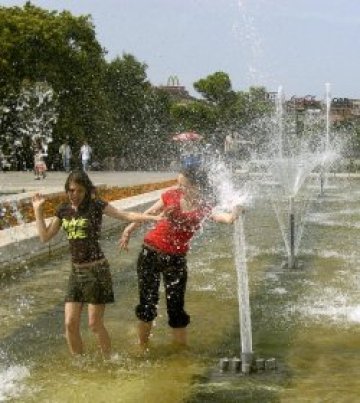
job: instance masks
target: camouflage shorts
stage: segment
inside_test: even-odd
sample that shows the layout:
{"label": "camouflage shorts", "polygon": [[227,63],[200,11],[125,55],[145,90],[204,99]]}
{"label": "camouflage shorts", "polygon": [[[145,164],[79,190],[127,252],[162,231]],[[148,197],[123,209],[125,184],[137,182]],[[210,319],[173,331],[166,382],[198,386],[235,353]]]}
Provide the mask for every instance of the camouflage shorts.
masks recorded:
{"label": "camouflage shorts", "polygon": [[105,304],[114,302],[114,296],[112,278],[109,266],[107,262],[92,267],[80,269],[73,267],[69,278],[67,291],[65,299],[65,302],[76,302],[94,304]]}

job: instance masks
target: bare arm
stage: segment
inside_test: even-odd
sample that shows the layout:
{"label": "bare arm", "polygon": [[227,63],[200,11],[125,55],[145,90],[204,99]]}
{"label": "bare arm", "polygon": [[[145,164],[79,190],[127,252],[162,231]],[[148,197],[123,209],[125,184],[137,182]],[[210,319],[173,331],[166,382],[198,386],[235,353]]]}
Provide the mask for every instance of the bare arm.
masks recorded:
{"label": "bare arm", "polygon": [[[128,247],[129,239],[133,231],[137,229],[141,224],[141,222],[133,222],[126,226],[122,234],[119,242],[120,244],[120,248],[123,249],[128,250]],[[144,212],[147,214],[155,214],[159,213],[163,210],[164,206],[162,199],[160,199]]]}
{"label": "bare arm", "polygon": [[41,195],[36,193],[32,199],[33,208],[35,215],[37,231],[42,242],[47,242],[55,236],[58,232],[60,228],[60,221],[58,217],[53,218],[49,225],[46,224],[43,213],[43,205],[46,199]]}
{"label": "bare arm", "polygon": [[210,218],[214,221],[218,223],[232,224],[240,215],[241,214],[245,212],[244,208],[240,206],[236,206],[231,213],[217,213],[211,214]]}
{"label": "bare arm", "polygon": [[113,218],[123,220],[134,222],[151,221],[158,221],[162,218],[160,217],[155,215],[151,215],[146,213],[141,213],[128,211],[120,210],[109,204],[105,207],[104,212],[104,214]]}

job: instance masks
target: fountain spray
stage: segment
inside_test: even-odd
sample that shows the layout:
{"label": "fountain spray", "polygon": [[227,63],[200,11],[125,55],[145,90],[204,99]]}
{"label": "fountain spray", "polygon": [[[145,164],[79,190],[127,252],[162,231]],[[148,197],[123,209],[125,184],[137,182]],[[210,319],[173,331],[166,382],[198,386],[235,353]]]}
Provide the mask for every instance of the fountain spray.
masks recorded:
{"label": "fountain spray", "polygon": [[283,157],[283,101],[284,99],[282,86],[279,86],[276,99],[276,117],[278,125],[277,129],[278,129],[278,156],[281,160]]}
{"label": "fountain spray", "polygon": [[[283,124],[284,114],[283,104],[284,100],[283,91],[281,86],[279,86],[277,95],[276,104],[276,116],[278,124],[278,143],[279,147],[278,152],[278,157],[281,162],[284,158],[283,151],[283,146],[284,122]],[[288,265],[289,268],[294,268],[295,264],[295,221],[294,200],[294,196],[290,196],[289,199],[289,242]]]}
{"label": "fountain spray", "polygon": [[[253,359],[252,342],[251,312],[250,307],[248,278],[246,256],[246,244],[244,226],[244,211],[235,221],[234,225],[233,240],[235,260],[235,265],[237,277],[237,285],[239,309],[240,339],[241,337],[241,359],[234,357],[230,363],[228,358],[223,358],[220,362],[220,367],[223,372],[232,367],[233,372],[237,372],[241,369],[242,374],[250,374]],[[245,186],[240,190],[235,189],[231,180],[231,174],[224,163],[218,162],[210,167],[211,177],[213,186],[217,189],[218,199],[218,207],[222,209],[230,210],[249,203],[248,191]]]}
{"label": "fountain spray", "polygon": [[254,371],[260,373],[266,370],[276,370],[276,362],[275,358],[266,359],[260,358],[254,359],[252,340],[252,329],[249,291],[248,276],[246,256],[246,244],[244,226],[244,219],[245,215],[243,211],[242,214],[236,219],[234,227],[234,237],[235,262],[237,277],[237,283],[239,310],[239,317],[241,344],[241,358],[235,357],[230,360],[225,357],[220,360],[220,371],[227,374],[229,370],[233,373],[237,373],[241,371],[242,375],[248,375]]}
{"label": "fountain spray", "polygon": [[[331,94],[330,90],[331,86],[330,83],[325,83],[326,93],[325,101],[326,103],[326,135],[324,147],[324,154],[328,153],[330,142],[330,118],[331,98]],[[324,163],[321,167],[320,174],[320,195],[323,195],[324,191],[325,179],[325,170]]]}
{"label": "fountain spray", "polygon": [[248,277],[246,259],[245,241],[244,222],[244,213],[239,216],[235,222],[234,238],[235,254],[235,260],[237,272],[238,295],[241,343],[241,369],[243,373],[247,374],[250,372],[253,354],[252,347],[252,337],[251,318],[249,296]]}
{"label": "fountain spray", "polygon": [[290,268],[294,268],[295,266],[295,216],[294,201],[294,197],[290,195],[289,200],[289,235],[290,237],[289,242],[290,248],[290,252],[288,256],[288,267]]}
{"label": "fountain spray", "polygon": [[326,90],[326,131],[325,150],[324,150],[326,153],[329,149],[330,137],[330,119],[331,99],[331,94],[330,90],[331,86],[330,82],[325,84]]}

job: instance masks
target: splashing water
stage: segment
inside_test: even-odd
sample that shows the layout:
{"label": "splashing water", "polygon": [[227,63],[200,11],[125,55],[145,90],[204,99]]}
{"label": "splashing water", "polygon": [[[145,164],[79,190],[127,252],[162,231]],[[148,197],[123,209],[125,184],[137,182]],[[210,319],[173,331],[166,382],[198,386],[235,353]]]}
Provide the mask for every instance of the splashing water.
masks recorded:
{"label": "splashing water", "polygon": [[235,222],[234,237],[235,261],[237,275],[238,289],[239,312],[240,324],[241,344],[242,360],[242,364],[243,372],[246,372],[245,365],[250,363],[252,352],[252,337],[251,316],[249,296],[249,292],[248,277],[246,259],[246,247],[243,217],[240,216]]}
{"label": "splashing water", "polygon": [[277,159],[272,161],[269,166],[269,170],[274,180],[282,186],[285,192],[288,197],[295,197],[298,193],[306,180],[316,167],[327,161],[337,158],[336,154],[330,151],[328,154],[322,153],[306,153],[287,158]]}
{"label": "splashing water", "polygon": [[[18,152],[23,149],[27,151],[35,142],[43,148],[45,155],[47,154],[48,148],[53,139],[53,130],[58,118],[57,101],[54,90],[46,82],[38,82],[34,83],[25,83],[16,97],[16,102],[14,103],[11,97],[3,99],[0,105],[0,123],[8,121],[7,115],[12,114],[13,125],[9,128],[4,125],[4,128],[0,134],[0,140],[4,141],[9,147],[7,154],[3,157],[9,164],[8,168],[11,168],[11,161],[14,160],[18,162]],[[24,160],[22,169],[29,169]]]}
{"label": "splashing water", "polygon": [[[298,252],[304,227],[304,215],[308,212],[317,187],[308,186],[310,181],[319,175],[315,170],[320,170],[320,179],[324,173],[340,156],[339,144],[331,145],[329,137],[329,90],[327,100],[326,136],[321,128],[323,116],[312,111],[304,116],[304,132],[298,132],[297,122],[294,122],[294,118],[286,107],[282,88],[279,87],[275,105],[275,113],[269,121],[267,129],[269,138],[267,146],[263,147],[263,152],[256,156],[257,164],[262,167],[264,174],[271,186],[267,188],[273,207],[275,211],[288,255]],[[294,220],[295,212],[297,217],[295,226]],[[295,119],[298,112],[294,109]]]}
{"label": "splashing water", "polygon": [[[235,265],[237,276],[237,283],[239,310],[242,362],[242,371],[246,373],[251,362],[252,352],[252,335],[250,307],[248,278],[246,260],[246,247],[244,226],[242,215],[235,222],[233,236],[233,240],[235,260]],[[217,200],[219,209],[230,210],[237,206],[244,206],[250,203],[250,193],[245,182],[239,190],[235,189],[232,179],[231,173],[223,161],[218,161],[214,162],[210,168],[210,177],[218,198]]]}
{"label": "splashing water", "polygon": [[247,182],[240,184],[240,189],[236,189],[232,180],[232,175],[230,171],[222,160],[219,160],[211,162],[208,168],[210,173],[210,180],[213,187],[216,190],[217,202],[216,208],[220,210],[232,210],[236,205],[245,206],[250,204],[251,200],[251,194]]}
{"label": "splashing water", "polygon": [[16,398],[24,394],[26,387],[21,382],[30,376],[30,372],[28,368],[24,366],[18,365],[12,365],[5,367],[0,366],[0,401],[4,401]]}
{"label": "splashing water", "polygon": [[325,100],[326,104],[326,131],[325,148],[325,152],[329,149],[330,141],[330,119],[331,99],[331,94],[330,90],[331,86],[330,83],[326,83],[325,85],[326,89],[326,96]]}
{"label": "splashing water", "polygon": [[284,101],[284,96],[283,91],[281,86],[279,86],[278,90],[278,94],[276,100],[276,118],[278,129],[278,154],[279,158],[283,158],[283,135],[284,127],[283,119],[284,111],[283,107]]}

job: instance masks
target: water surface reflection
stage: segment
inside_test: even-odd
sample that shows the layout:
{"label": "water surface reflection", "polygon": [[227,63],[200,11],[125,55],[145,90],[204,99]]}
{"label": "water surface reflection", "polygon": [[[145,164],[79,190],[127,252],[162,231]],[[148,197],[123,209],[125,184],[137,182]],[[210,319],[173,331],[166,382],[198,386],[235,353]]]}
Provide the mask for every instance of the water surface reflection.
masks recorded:
{"label": "water surface reflection", "polygon": [[311,213],[307,216],[303,240],[300,250],[300,268],[291,271],[282,266],[285,254],[281,235],[268,201],[259,199],[245,216],[253,332],[253,348],[256,356],[277,358],[279,365],[277,372],[242,376],[222,376],[216,369],[219,358],[238,356],[240,352],[236,276],[233,261],[231,228],[216,226],[210,223],[196,239],[189,255],[189,276],[187,306],[192,322],[189,329],[190,348],[182,351],[171,345],[163,297],[149,352],[142,358],[136,348],[136,321],[134,310],[137,300],[135,262],[140,246],[141,234],[132,242],[130,254],[118,254],[116,234],[103,240],[104,250],[112,264],[117,302],[106,311],[106,322],[113,340],[114,355],[111,361],[103,362],[99,356],[92,336],[82,327],[88,354],[82,360],[73,360],[69,357],[63,333],[63,296],[69,268],[68,255],[53,257],[44,264],[30,266],[14,279],[4,279],[0,285],[3,301],[0,311],[0,400],[58,402],[103,401],[126,402],[250,402],[357,401],[360,394],[358,332],[360,319],[359,282],[360,271],[358,249],[360,234],[356,225],[360,218],[359,182],[333,181],[325,196],[315,202]]}

